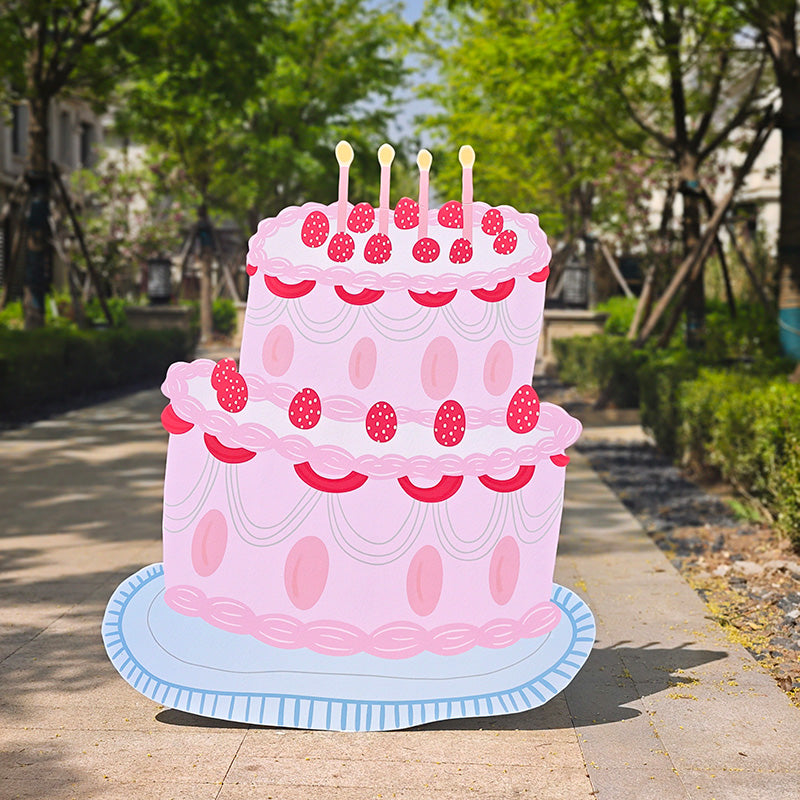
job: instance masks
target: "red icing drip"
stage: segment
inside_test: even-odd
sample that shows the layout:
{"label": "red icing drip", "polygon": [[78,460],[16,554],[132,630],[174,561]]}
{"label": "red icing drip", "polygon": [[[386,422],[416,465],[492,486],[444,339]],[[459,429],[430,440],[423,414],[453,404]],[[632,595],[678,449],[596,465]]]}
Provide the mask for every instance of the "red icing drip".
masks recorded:
{"label": "red icing drip", "polygon": [[501,493],[506,493],[516,491],[524,487],[532,479],[535,469],[535,465],[522,465],[514,476],[505,480],[493,478],[487,474],[479,476],[479,481],[485,486],[491,490]]}
{"label": "red icing drip", "polygon": [[472,294],[484,301],[489,302],[498,302],[509,296],[513,290],[515,285],[515,278],[500,283],[493,289],[476,289],[472,290]]}
{"label": "red icing drip", "polygon": [[356,305],[367,305],[375,302],[383,296],[384,291],[365,288],[361,292],[353,293],[346,291],[342,285],[335,285],[334,290],[338,297],[349,304]]}
{"label": "red icing drip", "polygon": [[405,492],[414,499],[422,502],[433,503],[443,502],[456,494],[463,481],[463,476],[443,476],[437,484],[431,487],[427,488],[418,487],[411,482],[407,476],[398,478],[398,483]]}
{"label": "red icing drip", "polygon": [[161,419],[162,425],[169,434],[182,434],[187,432],[194,427],[193,423],[188,422],[177,416],[170,402],[163,410],[161,414]]}
{"label": "red icing drip", "polygon": [[441,292],[415,292],[409,289],[408,292],[412,299],[419,304],[426,307],[441,307],[452,301],[456,297],[457,289],[452,289],[454,290]]}
{"label": "red icing drip", "polygon": [[235,464],[244,463],[255,457],[256,453],[243,448],[231,448],[221,444],[217,438],[210,434],[204,433],[204,442],[206,447],[212,456],[225,463]]}
{"label": "red icing drip", "polygon": [[537,272],[529,275],[529,279],[534,282],[542,282],[546,281],[550,273],[549,264]]}
{"label": "red icing drip", "polygon": [[308,462],[293,465],[295,470],[300,479],[312,488],[329,493],[343,493],[352,491],[363,485],[367,480],[367,476],[354,471],[343,477],[334,479],[321,476],[315,472]]}
{"label": "red icing drip", "polygon": [[307,294],[315,287],[316,283],[314,280],[305,280],[295,284],[287,284],[273,276],[264,275],[264,278],[267,289],[278,297],[289,299],[295,299],[303,296]]}
{"label": "red icing drip", "polygon": [[550,457],[551,462],[558,467],[566,467],[570,461],[570,457],[565,454],[558,454]]}

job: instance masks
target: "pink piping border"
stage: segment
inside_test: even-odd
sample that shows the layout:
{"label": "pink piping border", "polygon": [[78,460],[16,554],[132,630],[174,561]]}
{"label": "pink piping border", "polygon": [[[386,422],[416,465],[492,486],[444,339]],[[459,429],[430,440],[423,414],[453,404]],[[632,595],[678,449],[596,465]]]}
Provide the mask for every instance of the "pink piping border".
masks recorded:
{"label": "pink piping border", "polygon": [[[256,422],[237,422],[232,414],[217,409],[207,409],[189,391],[188,378],[211,373],[213,362],[201,360],[192,363],[178,362],[170,367],[161,391],[170,399],[176,414],[183,420],[197,426],[203,432],[216,437],[227,447],[242,448],[255,452],[273,450],[294,463],[310,462],[314,469],[323,474],[340,475],[355,471],[370,477],[383,478],[418,477],[433,478],[445,475],[480,476],[484,474],[497,475],[506,474],[524,465],[536,464],[555,455],[560,455],[578,439],[582,425],[560,407],[547,403],[541,403],[538,430],[552,431],[552,435],[538,440],[535,444],[524,444],[517,448],[499,448],[490,454],[473,453],[465,457],[451,454],[436,456],[419,455],[408,457],[395,454],[354,456],[350,451],[336,445],[315,445],[299,433],[281,437],[266,425]],[[520,441],[528,437],[520,434]]]}
{"label": "pink piping border", "polygon": [[271,646],[287,649],[308,648],[320,654],[346,656],[362,652],[383,658],[396,659],[413,657],[425,651],[441,655],[457,655],[478,646],[493,648],[507,647],[521,639],[537,637],[554,629],[560,620],[561,610],[550,602],[538,603],[518,620],[498,618],[479,626],[463,623],[442,626],[429,630],[412,621],[398,621],[385,624],[370,633],[346,622],[322,620],[305,623],[291,616],[280,614],[256,615],[245,603],[229,598],[209,598],[198,588],[186,585],[167,588],[164,601],[174,610],[188,616],[199,617],[211,625],[230,632],[249,635]]}

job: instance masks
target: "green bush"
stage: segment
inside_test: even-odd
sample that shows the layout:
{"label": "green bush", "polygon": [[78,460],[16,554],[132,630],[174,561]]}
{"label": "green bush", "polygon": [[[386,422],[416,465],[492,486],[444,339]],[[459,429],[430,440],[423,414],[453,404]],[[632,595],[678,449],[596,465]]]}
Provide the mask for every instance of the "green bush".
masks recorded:
{"label": "green bush", "polygon": [[231,299],[223,298],[218,298],[213,301],[212,312],[213,327],[214,331],[226,336],[230,336],[235,332],[237,321],[237,311],[235,303]]}
{"label": "green bush", "polygon": [[554,339],[553,346],[559,366],[559,375],[565,382],[575,384],[583,391],[602,394],[604,401],[617,407],[635,407],[639,401],[639,388],[637,378],[637,369],[644,359],[644,353],[634,348],[633,344],[622,338],[602,335]]}
{"label": "green bush", "polygon": [[634,316],[638,301],[637,297],[629,298],[615,295],[597,306],[596,310],[608,314],[603,330],[606,334],[623,336],[627,335],[629,329]]}
{"label": "green bush", "polygon": [[175,361],[186,360],[191,356],[191,341],[185,333],[177,329],[136,331],[126,328],[90,331],[56,328],[43,328],[35,331],[0,330],[0,418],[7,420],[29,417],[49,403],[85,398],[96,391],[114,389],[132,384],[162,379],[169,365]]}

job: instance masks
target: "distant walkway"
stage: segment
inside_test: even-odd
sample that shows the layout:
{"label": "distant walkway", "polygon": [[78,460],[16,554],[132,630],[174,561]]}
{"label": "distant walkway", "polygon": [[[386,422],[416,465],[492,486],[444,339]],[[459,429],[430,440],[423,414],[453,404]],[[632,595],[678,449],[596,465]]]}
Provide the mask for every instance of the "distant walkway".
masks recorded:
{"label": "distant walkway", "polygon": [[[397,733],[348,734],[253,728],[194,717],[157,706],[130,688],[107,661],[98,631],[106,601],[117,584],[141,566],[161,560],[161,507],[166,436],[157,420],[166,400],[155,389],[0,434],[0,623],[0,797],[42,800],[140,798],[320,800],[382,798],[508,800],[519,796],[539,800],[745,800],[796,800],[800,792],[800,713],[754,660],[706,618],[703,604],[578,453],[572,452],[556,580],[578,592],[594,610],[599,638],[592,656],[568,690],[540,709],[504,717],[439,723]],[[638,428],[620,425],[614,436],[640,437]]]}

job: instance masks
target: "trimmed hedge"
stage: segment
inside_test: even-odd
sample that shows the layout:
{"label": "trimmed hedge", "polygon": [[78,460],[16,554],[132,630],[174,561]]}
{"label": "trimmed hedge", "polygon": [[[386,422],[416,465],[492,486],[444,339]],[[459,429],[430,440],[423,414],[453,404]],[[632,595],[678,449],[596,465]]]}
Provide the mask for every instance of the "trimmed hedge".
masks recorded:
{"label": "trimmed hedge", "polygon": [[158,330],[133,330],[126,328],[90,331],[44,328],[36,331],[0,330],[0,418],[9,420],[26,417],[47,404],[84,398],[97,391],[113,389],[132,384],[162,380],[170,363],[190,358],[193,346],[192,338],[178,329]]}
{"label": "trimmed hedge", "polygon": [[[773,516],[778,528],[788,534],[796,548],[800,548],[800,386],[788,383],[785,376],[793,365],[785,359],[773,357],[771,347],[753,359],[746,348],[740,350],[743,338],[734,330],[728,338],[729,347],[699,354],[676,347],[663,350],[637,349],[619,336],[575,337],[554,342],[561,379],[601,395],[605,401],[640,408],[642,423],[665,454],[698,470],[712,469]],[[711,357],[725,358],[730,365],[727,369],[707,365]],[[758,350],[764,340],[754,340]]]}

